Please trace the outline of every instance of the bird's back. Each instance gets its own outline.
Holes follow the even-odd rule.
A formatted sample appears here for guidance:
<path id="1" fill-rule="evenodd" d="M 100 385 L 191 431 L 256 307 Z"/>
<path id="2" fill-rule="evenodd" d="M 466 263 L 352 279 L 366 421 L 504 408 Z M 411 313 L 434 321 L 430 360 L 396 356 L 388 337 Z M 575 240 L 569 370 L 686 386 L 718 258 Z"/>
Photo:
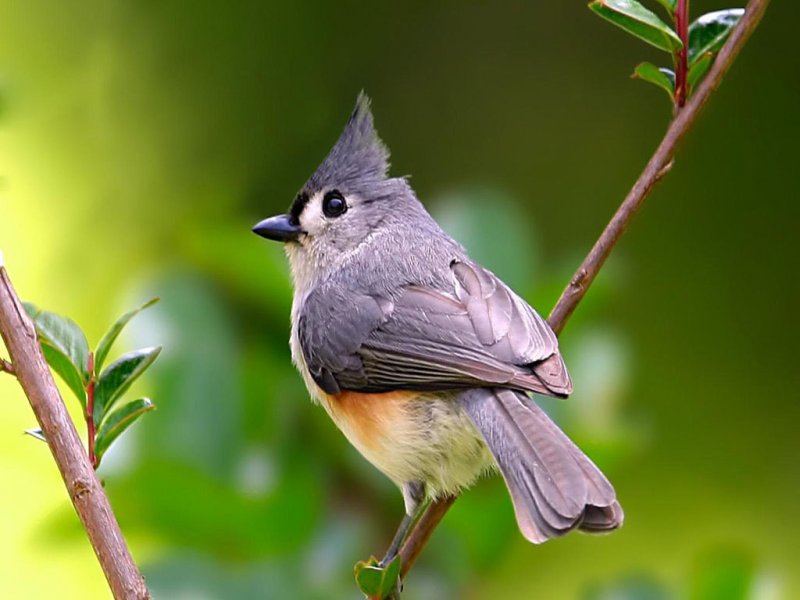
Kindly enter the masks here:
<path id="1" fill-rule="evenodd" d="M 394 297 L 409 285 L 429 287 L 447 293 L 454 293 L 454 286 L 449 267 L 454 260 L 460 261 L 469 260 L 463 247 L 444 232 L 417 200 L 413 198 L 404 200 L 369 237 L 363 244 L 349 254 L 339 267 L 334 270 L 327 276 L 338 285 L 358 293 L 382 294 Z M 319 284 L 326 284 L 324 279 Z"/>

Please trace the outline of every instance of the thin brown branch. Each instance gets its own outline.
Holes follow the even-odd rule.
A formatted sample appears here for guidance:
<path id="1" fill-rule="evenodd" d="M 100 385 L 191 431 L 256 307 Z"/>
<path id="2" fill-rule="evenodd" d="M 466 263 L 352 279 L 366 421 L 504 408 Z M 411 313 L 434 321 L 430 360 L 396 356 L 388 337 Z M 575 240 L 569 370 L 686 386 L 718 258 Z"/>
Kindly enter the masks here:
<path id="1" fill-rule="evenodd" d="M 90 463 L 44 358 L 32 323 L 26 314 L 1 263 L 0 264 L 0 333 L 10 355 L 18 379 L 30 403 L 60 471 L 75 509 L 85 529 L 115 598 L 127 600 L 143 600 L 151 598 L 143 578 L 131 556 L 105 493 Z"/>
<path id="2" fill-rule="evenodd" d="M 86 404 L 85 417 L 87 428 L 87 444 L 89 460 L 92 466 L 96 471 L 99 466 L 99 462 L 97 458 L 95 450 L 96 439 L 96 433 L 94 417 L 94 400 L 96 383 L 95 378 L 94 356 L 92 352 L 89 352 L 87 368 L 89 375 L 89 380 L 86 386 Z"/>
<path id="3" fill-rule="evenodd" d="M 688 93 L 688 56 L 689 0 L 678 0 L 675 15 L 675 29 L 682 43 L 681 47 L 675 54 L 675 102 L 674 109 L 677 111 L 684 107 Z"/>
<path id="4" fill-rule="evenodd" d="M 694 123 L 712 94 L 717 88 L 739 52 L 759 23 L 770 0 L 751 0 L 747 5 L 745 14 L 721 50 L 705 78 L 683 108 L 676 114 L 659 145 L 636 182 L 568 284 L 548 318 L 548 322 L 556 333 L 561 332 L 626 228 L 655 185 L 670 169 L 676 148 Z M 410 534 L 400 551 L 402 562 L 402 576 L 406 575 L 434 530 L 456 498 L 450 497 L 432 503 Z"/>
<path id="5" fill-rule="evenodd" d="M 724 45 L 705 78 L 683 108 L 675 117 L 668 128 L 661 142 L 640 176 L 583 262 L 560 297 L 548 320 L 555 332 L 560 333 L 629 223 L 669 166 L 677 146 L 694 123 L 713 92 L 719 85 L 737 55 L 760 21 L 770 0 L 751 0 L 747 6 L 745 14 Z"/>
<path id="6" fill-rule="evenodd" d="M 12 375 L 16 375 L 13 365 L 8 361 L 0 357 L 0 372 L 5 372 Z"/>

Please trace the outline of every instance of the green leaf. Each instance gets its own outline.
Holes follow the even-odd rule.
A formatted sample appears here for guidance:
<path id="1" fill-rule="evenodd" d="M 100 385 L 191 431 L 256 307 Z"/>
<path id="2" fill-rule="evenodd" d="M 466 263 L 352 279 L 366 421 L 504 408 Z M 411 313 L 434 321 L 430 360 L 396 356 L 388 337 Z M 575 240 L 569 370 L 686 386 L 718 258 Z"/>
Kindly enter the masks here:
<path id="1" fill-rule="evenodd" d="M 108 417 L 98 431 L 95 437 L 95 452 L 99 461 L 115 439 L 127 429 L 140 417 L 145 413 L 155 409 L 155 405 L 147 398 L 141 398 L 128 403 L 112 413 Z"/>
<path id="2" fill-rule="evenodd" d="M 669 53 L 673 53 L 682 47 L 681 40 L 675 32 L 654 13 L 650 11 L 635 0 L 594 0 L 587 5 L 592 11 L 633 35 L 656 47 Z"/>
<path id="3" fill-rule="evenodd" d="M 711 52 L 706 53 L 690 67 L 687 76 L 687 82 L 690 90 L 694 89 L 695 85 L 705 76 L 712 63 L 715 55 Z"/>
<path id="4" fill-rule="evenodd" d="M 389 564 L 384 567 L 383 577 L 380 590 L 382 598 L 386 598 L 390 593 L 397 583 L 399 578 L 401 563 L 401 558 L 398 554 Z"/>
<path id="5" fill-rule="evenodd" d="M 672 16 L 676 10 L 677 0 L 657 0 L 668 12 Z"/>
<path id="6" fill-rule="evenodd" d="M 383 599 L 389 595 L 397 583 L 400 571 L 401 563 L 400 556 L 396 556 L 388 565 L 382 568 L 376 558 L 372 557 L 367 561 L 360 561 L 354 565 L 354 573 L 357 584 L 360 590 L 367 596 L 377 596 Z"/>
<path id="7" fill-rule="evenodd" d="M 730 33 L 744 14 L 744 9 L 739 8 L 716 11 L 704 14 L 697 19 L 688 27 L 688 61 L 690 67 L 703 58 L 706 53 L 715 53 L 719 51 Z"/>
<path id="8" fill-rule="evenodd" d="M 85 403 L 85 387 L 89 379 L 88 366 L 89 347 L 86 337 L 78 325 L 70 319 L 47 311 L 41 311 L 31 303 L 24 303 L 25 308 L 33 322 L 43 349 L 43 353 L 48 363 L 59 375 L 84 405 Z"/>
<path id="9" fill-rule="evenodd" d="M 30 436 L 36 439 L 46 443 L 47 441 L 41 429 L 37 428 L 29 429 L 24 431 L 25 434 Z"/>
<path id="10" fill-rule="evenodd" d="M 368 561 L 360 561 L 355 564 L 354 571 L 356 582 L 360 590 L 367 596 L 373 596 L 381 594 L 384 571 L 378 565 L 376 559 L 372 558 Z"/>
<path id="11" fill-rule="evenodd" d="M 62 379 L 76 396 L 84 408 L 86 401 L 86 390 L 80 374 L 70 360 L 49 344 L 42 341 L 41 345 L 44 358 L 50 366 Z"/>
<path id="12" fill-rule="evenodd" d="M 111 364 L 105 369 L 100 377 L 95 390 L 93 417 L 96 425 L 100 424 L 106 414 L 113 406 L 116 401 L 145 370 L 154 362 L 161 350 L 160 346 L 138 350 L 125 354 Z"/>
<path id="13" fill-rule="evenodd" d="M 659 68 L 648 62 L 643 62 L 638 65 L 632 75 L 632 78 L 639 79 L 649 82 L 661 88 L 666 91 L 671 100 L 674 100 L 675 76 L 673 71 L 665 68 Z"/>
<path id="14" fill-rule="evenodd" d="M 143 310 L 153 305 L 159 301 L 159 298 L 153 298 L 136 309 L 126 313 L 116 321 L 104 336 L 98 345 L 95 354 L 95 372 L 100 372 L 104 363 L 113 344 L 123 329 L 131 319 Z"/>

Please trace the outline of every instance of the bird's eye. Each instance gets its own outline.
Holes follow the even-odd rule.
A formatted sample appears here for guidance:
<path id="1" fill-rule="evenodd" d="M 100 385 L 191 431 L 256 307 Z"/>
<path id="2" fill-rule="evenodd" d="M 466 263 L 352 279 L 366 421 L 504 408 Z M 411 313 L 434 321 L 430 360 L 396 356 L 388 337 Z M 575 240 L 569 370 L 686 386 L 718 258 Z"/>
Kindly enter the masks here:
<path id="1" fill-rule="evenodd" d="M 331 190 L 324 195 L 322 206 L 322 210 L 326 217 L 333 218 L 340 216 L 346 212 L 347 206 L 345 199 L 339 191 L 335 190 Z"/>

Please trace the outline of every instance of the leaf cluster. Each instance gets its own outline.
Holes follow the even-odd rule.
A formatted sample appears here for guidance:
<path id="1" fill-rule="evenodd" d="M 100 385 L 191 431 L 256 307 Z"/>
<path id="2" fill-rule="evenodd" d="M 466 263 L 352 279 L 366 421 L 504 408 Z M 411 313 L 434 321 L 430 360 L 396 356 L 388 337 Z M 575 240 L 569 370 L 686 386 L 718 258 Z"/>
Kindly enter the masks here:
<path id="1" fill-rule="evenodd" d="M 113 345 L 124 328 L 135 315 L 158 302 L 158 297 L 123 315 L 110 327 L 92 353 L 85 334 L 75 322 L 67 317 L 43 310 L 30 303 L 23 304 L 33 322 L 46 360 L 74 394 L 80 403 L 88 424 L 90 419 L 93 426 L 90 430 L 95 432 L 90 442 L 97 466 L 110 445 L 141 416 L 156 408 L 149 398 L 140 398 L 120 404 L 120 400 L 133 383 L 153 364 L 161 350 L 160 346 L 140 349 L 125 353 L 103 369 Z M 44 436 L 40 430 L 30 430 L 25 432 L 44 441 Z"/>
<path id="2" fill-rule="evenodd" d="M 659 67 L 649 62 L 642 62 L 635 68 L 632 77 L 654 84 L 666 92 L 671 101 L 675 103 L 677 58 L 684 45 L 675 29 L 636 0 L 594 0 L 587 5 L 595 13 L 634 36 L 673 56 L 673 68 Z M 688 26 L 687 59 L 687 72 L 686 81 L 690 93 L 705 75 L 728 36 L 744 14 L 744 8 L 733 8 L 706 13 L 695 20 Z M 676 21 L 677 0 L 657 0 L 672 22 Z"/>

